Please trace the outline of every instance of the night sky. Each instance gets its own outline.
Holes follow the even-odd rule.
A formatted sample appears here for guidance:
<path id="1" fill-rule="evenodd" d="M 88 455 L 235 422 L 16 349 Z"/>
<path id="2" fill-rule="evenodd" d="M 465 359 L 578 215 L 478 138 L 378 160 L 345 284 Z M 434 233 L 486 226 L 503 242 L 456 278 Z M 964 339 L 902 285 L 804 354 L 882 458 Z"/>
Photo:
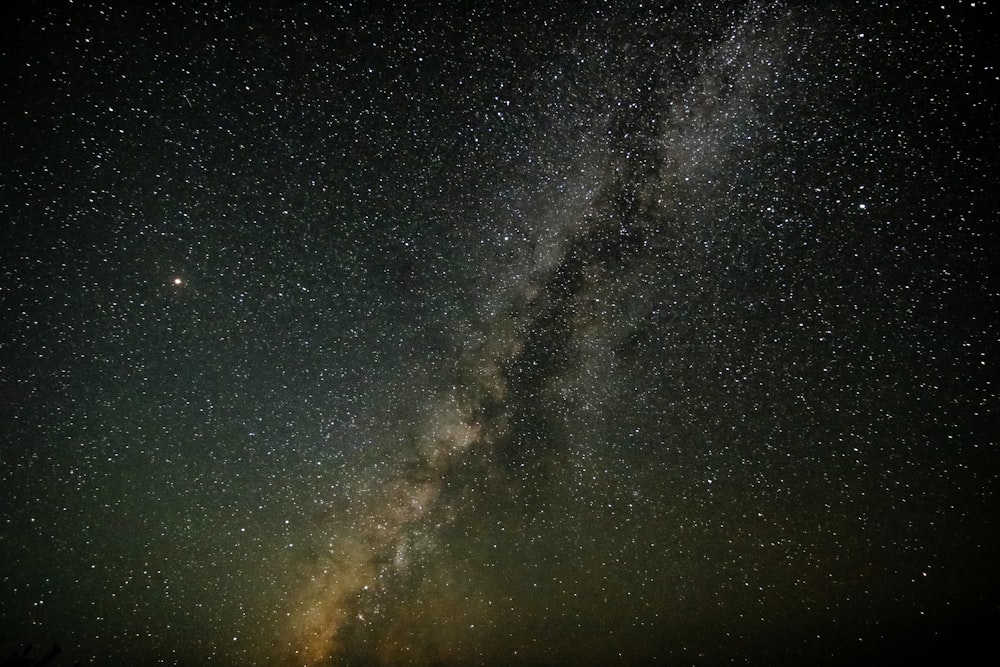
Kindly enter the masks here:
<path id="1" fill-rule="evenodd" d="M 540 665 L 960 663 L 982 647 L 996 658 L 1000 625 L 1000 447 L 998 440 L 998 107 L 1000 80 L 992 2 L 533 2 L 349 3 L 53 2 L 7 3 L 0 21 L 0 640 L 3 659 L 30 644 L 29 663 L 59 644 L 58 665 Z"/>

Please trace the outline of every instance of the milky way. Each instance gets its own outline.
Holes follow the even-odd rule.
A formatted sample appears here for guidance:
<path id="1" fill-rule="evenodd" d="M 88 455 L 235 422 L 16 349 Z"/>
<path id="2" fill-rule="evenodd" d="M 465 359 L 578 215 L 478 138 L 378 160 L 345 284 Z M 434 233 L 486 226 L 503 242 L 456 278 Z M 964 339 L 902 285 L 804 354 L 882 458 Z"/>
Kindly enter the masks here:
<path id="1" fill-rule="evenodd" d="M 805 173 L 823 159 L 822 141 L 838 141 L 839 128 L 813 129 L 838 121 L 815 112 L 817 68 L 846 69 L 858 63 L 812 61 L 817 40 L 831 40 L 830 26 L 806 13 L 752 9 L 748 14 L 697 12 L 660 16 L 645 27 L 619 73 L 636 96 L 609 120 L 608 172 L 578 222 L 549 253 L 549 265 L 524 277 L 503 313 L 487 321 L 482 337 L 459 359 L 453 385 L 443 391 L 412 438 L 403 470 L 373 485 L 360 513 L 339 530 L 294 622 L 310 662 L 373 652 L 383 661 L 484 660 L 484 653 L 466 653 L 461 637 L 425 628 L 431 646 L 413 646 L 412 622 L 380 621 L 380 613 L 412 614 L 412 609 L 383 602 L 409 594 L 411 558 L 434 559 L 436 535 L 460 522 L 475 521 L 477 484 L 496 494 L 533 494 L 580 493 L 578 478 L 563 488 L 556 461 L 578 457 L 577 465 L 590 469 L 586 447 L 617 429 L 648 445 L 643 427 L 667 434 L 651 456 L 682 441 L 708 458 L 712 449 L 744 449 L 717 472 L 709 466 L 703 482 L 741 484 L 755 511 L 739 516 L 742 523 L 769 522 L 780 489 L 761 491 L 760 484 L 783 484 L 771 454 L 758 449 L 784 450 L 776 458 L 808 456 L 783 436 L 788 411 L 796 428 L 842 428 L 822 423 L 842 410 L 859 412 L 856 398 L 824 398 L 822 372 L 848 375 L 844 393 L 860 392 L 871 379 L 849 328 L 864 317 L 857 301 L 866 277 L 833 264 L 847 258 L 846 248 L 821 249 L 830 255 L 818 264 L 806 247 L 816 233 L 870 254 L 880 239 L 872 210 L 893 205 L 899 183 L 850 172 L 868 158 L 845 150 L 865 150 L 871 129 L 861 129 L 830 157 L 821 178 Z M 670 356 L 648 414 L 630 414 L 608 429 L 612 415 L 587 415 L 618 403 L 645 400 L 655 379 L 630 377 L 621 367 Z M 679 367 L 710 367 L 723 385 L 700 406 L 685 392 Z M 807 365 L 824 366 L 819 377 L 797 377 L 799 394 L 772 375 L 786 357 L 784 373 L 795 373 L 797 353 Z M 420 604 L 432 608 L 439 595 L 452 616 L 466 616 L 468 600 L 433 589 L 423 593 Z M 761 531 L 778 541 L 734 550 L 776 549 L 778 560 L 795 560 L 779 543 L 794 539 L 786 529 Z M 805 184 L 813 184 L 811 198 L 835 200 L 834 220 L 816 220 Z M 681 440 L 670 421 L 708 419 L 694 438 Z M 678 591 L 666 590 L 649 617 L 672 614 Z M 567 523 L 596 521 L 617 532 L 621 524 L 595 512 L 593 516 L 567 516 Z M 865 540 L 857 528 L 827 515 L 831 532 L 848 531 L 848 540 Z M 656 588 L 674 577 L 661 572 L 626 583 Z M 782 575 L 755 561 L 763 586 L 777 587 Z M 649 656 L 614 645 L 598 662 L 620 655 L 627 661 Z M 788 495 L 810 494 L 811 482 L 788 480 Z M 704 32 L 693 45 L 678 38 L 693 27 Z M 546 640 L 560 646 L 548 657 L 573 655 L 559 638 Z M 627 479 L 635 499 L 650 490 Z M 820 475 L 850 475 L 837 463 Z M 704 612 L 693 623 L 710 623 L 716 614 Z M 877 565 L 858 562 L 858 578 Z M 808 464 L 791 468 L 790 475 L 807 474 Z M 863 236 L 836 227 L 864 226 Z M 631 621 L 657 628 L 639 613 Z M 820 585 L 819 597 L 841 595 Z M 618 589 L 604 601 L 632 594 Z M 578 432 L 598 428 L 597 438 Z M 449 568 L 440 561 L 424 569 Z M 782 313 L 781 303 L 798 302 Z"/>
<path id="2" fill-rule="evenodd" d="M 990 3 L 645 3 L 579 3 L 543 7 L 365 8 L 329 5 L 239 10 L 209 4 L 110 11 L 94 3 L 19 12 L 12 18 L 1 83 L 14 111 L 4 117 L 3 357 L 2 624 L 5 647 L 61 645 L 70 658 L 98 664 L 782 664 L 946 660 L 987 641 L 998 614 L 996 396 L 995 165 L 997 80 L 985 26 Z"/>

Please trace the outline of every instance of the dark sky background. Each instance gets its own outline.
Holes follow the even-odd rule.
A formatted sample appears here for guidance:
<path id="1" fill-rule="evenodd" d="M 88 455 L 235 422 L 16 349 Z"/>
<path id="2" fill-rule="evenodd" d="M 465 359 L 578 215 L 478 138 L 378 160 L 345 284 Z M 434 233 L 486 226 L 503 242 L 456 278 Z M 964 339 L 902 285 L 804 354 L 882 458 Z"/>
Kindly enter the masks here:
<path id="1" fill-rule="evenodd" d="M 992 2 L 626 2 L 368 3 L 58 2 L 6 4 L 0 27 L 0 643 L 37 660 L 58 643 L 65 665 L 540 665 L 937 663 L 995 649 L 1000 620 L 997 353 L 997 101 L 1000 97 Z"/>

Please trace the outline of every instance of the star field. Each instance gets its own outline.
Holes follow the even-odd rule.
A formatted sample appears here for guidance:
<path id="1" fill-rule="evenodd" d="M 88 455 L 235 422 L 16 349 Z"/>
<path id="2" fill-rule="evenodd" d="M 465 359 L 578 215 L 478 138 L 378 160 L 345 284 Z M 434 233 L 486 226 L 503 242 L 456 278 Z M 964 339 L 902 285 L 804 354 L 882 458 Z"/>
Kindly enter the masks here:
<path id="1" fill-rule="evenodd" d="M 21 2 L 5 12 L 0 50 L 0 635 L 9 664 L 36 664 L 58 644 L 57 664 L 494 665 L 950 663 L 995 648 L 998 608 L 997 282 L 994 278 L 998 72 L 990 34 L 993 3 L 682 2 L 464 3 L 377 5 L 322 2 L 249 8 L 225 3 Z"/>

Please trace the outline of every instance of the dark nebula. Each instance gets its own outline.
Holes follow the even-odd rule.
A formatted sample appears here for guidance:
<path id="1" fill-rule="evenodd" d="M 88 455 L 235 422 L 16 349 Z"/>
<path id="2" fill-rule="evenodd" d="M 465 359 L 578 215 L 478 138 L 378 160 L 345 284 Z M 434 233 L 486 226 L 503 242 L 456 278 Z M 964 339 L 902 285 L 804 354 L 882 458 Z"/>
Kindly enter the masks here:
<path id="1" fill-rule="evenodd" d="M 8 7 L 0 42 L 0 563 L 0 632 L 9 664 L 334 665 L 961 664 L 995 652 L 1000 617 L 997 384 L 997 69 L 992 2 L 715 2 L 397 3 L 391 8 L 361 3 L 127 3 L 78 1 Z"/>

